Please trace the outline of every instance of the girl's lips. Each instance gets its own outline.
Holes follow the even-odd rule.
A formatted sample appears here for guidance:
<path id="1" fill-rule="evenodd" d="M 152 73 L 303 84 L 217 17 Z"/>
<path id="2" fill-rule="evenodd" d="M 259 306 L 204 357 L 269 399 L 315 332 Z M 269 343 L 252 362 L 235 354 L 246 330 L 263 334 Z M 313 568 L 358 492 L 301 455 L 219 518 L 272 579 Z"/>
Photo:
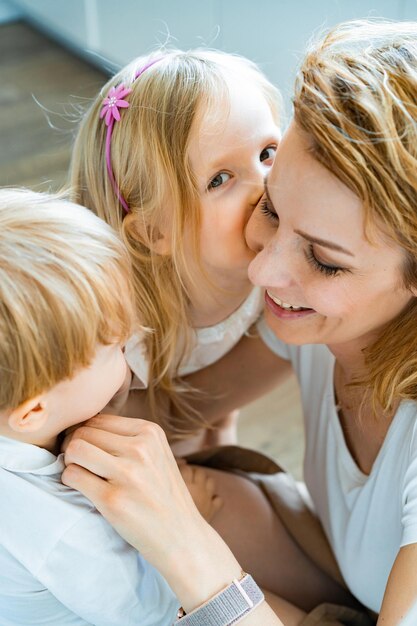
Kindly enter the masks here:
<path id="1" fill-rule="evenodd" d="M 285 319 L 290 320 L 296 319 L 303 318 L 310 315 L 315 313 L 314 309 L 307 308 L 299 310 L 293 310 L 284 308 L 277 304 L 269 295 L 267 291 L 265 293 L 265 301 L 266 305 L 273 315 L 281 319 Z"/>

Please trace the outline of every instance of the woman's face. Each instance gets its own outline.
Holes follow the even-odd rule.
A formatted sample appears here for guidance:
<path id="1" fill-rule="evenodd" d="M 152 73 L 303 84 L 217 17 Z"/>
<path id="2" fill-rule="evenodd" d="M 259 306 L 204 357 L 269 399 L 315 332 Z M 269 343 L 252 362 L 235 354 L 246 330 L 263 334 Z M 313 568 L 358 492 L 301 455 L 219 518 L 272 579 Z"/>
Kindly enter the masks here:
<path id="1" fill-rule="evenodd" d="M 293 122 L 280 144 L 274 164 L 267 181 L 266 193 L 250 219 L 247 229 L 248 245 L 258 253 L 249 268 L 249 276 L 253 283 L 266 287 L 266 317 L 268 323 L 280 339 L 292 344 L 323 343 L 329 345 L 365 347 L 383 325 L 398 315 L 414 295 L 403 285 L 401 269 L 404 262 L 404 252 L 379 231 L 374 233 L 372 244 L 367 240 L 364 233 L 363 212 L 360 199 L 311 155 L 307 136 Z"/>

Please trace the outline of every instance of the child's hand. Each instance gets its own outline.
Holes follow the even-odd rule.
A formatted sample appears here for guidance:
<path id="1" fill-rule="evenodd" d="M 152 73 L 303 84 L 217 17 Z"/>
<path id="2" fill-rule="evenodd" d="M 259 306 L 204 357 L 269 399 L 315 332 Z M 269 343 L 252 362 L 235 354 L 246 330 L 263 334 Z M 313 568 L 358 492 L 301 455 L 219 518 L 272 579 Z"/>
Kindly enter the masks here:
<path id="1" fill-rule="evenodd" d="M 180 459 L 178 463 L 182 477 L 192 497 L 197 508 L 206 521 L 210 522 L 223 505 L 221 498 L 215 494 L 215 484 L 213 479 L 207 475 L 203 468 L 193 465 L 189 465 L 184 461 Z"/>

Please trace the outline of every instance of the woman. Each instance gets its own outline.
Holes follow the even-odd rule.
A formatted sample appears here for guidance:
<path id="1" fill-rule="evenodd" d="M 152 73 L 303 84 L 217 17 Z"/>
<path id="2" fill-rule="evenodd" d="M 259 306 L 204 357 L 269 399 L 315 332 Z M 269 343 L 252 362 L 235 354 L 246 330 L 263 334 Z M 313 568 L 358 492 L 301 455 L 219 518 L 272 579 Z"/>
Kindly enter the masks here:
<path id="1" fill-rule="evenodd" d="M 378 624 L 397 625 L 417 597 L 417 352 L 417 62 L 417 24 L 353 23 L 338 26 L 308 52 L 298 75 L 294 103 L 295 117 L 282 141 L 261 202 L 246 228 L 249 245 L 258 253 L 250 268 L 251 281 L 266 288 L 265 323 L 260 325 L 260 334 L 275 356 L 264 355 L 279 377 L 292 363 L 300 381 L 306 428 L 305 480 L 318 517 L 326 533 L 347 586 L 366 607 L 379 614 Z M 71 464 L 63 475 L 64 482 L 84 492 L 127 539 L 137 546 L 169 581 L 187 611 L 194 610 L 240 575 L 240 562 L 264 586 L 304 608 L 327 597 L 330 601 L 338 597 L 331 577 L 323 575 L 316 584 L 317 569 L 304 554 L 298 554 L 266 500 L 253 483 L 236 475 L 214 473 L 224 506 L 212 521 L 232 550 L 201 520 L 180 480 L 178 470 L 162 435 L 155 426 L 141 422 L 134 427 L 124 418 L 97 418 L 68 446 L 67 459 Z M 233 370 L 243 350 L 254 350 L 249 338 L 215 368 L 223 368 L 228 411 L 244 388 L 247 398 L 258 381 L 264 350 L 257 348 L 252 360 L 252 371 Z M 249 626 L 297 623 L 303 615 L 286 617 L 278 605 L 273 612 L 264 601 L 248 612 L 242 622 Z M 237 379 L 236 392 L 229 389 Z"/>

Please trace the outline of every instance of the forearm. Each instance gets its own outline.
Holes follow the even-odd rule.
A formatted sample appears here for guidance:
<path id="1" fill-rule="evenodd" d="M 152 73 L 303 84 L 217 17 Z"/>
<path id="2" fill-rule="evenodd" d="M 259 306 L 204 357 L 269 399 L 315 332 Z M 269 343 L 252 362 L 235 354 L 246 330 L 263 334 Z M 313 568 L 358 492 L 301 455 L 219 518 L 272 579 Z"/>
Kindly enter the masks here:
<path id="1" fill-rule="evenodd" d="M 227 546 L 216 532 L 208 524 L 200 529 L 201 533 L 197 533 L 194 539 L 189 545 L 189 549 L 181 550 L 181 554 L 175 556 L 174 562 L 167 561 L 161 571 L 175 593 L 187 614 L 196 609 L 229 585 L 235 579 L 240 579 L 242 574 L 241 567 Z M 240 623 L 246 626 L 285 626 L 268 604 L 264 601 L 247 615 Z M 182 564 L 178 569 L 178 562 Z"/>
<path id="2" fill-rule="evenodd" d="M 208 421 L 212 421 L 220 414 L 226 414 L 251 402 L 268 392 L 286 379 L 291 372 L 291 366 L 289 362 L 282 359 L 273 353 L 258 336 L 244 336 L 236 346 L 221 359 L 212 365 L 189 375 L 186 379 L 191 386 L 202 391 L 193 401 L 193 407 Z"/>

